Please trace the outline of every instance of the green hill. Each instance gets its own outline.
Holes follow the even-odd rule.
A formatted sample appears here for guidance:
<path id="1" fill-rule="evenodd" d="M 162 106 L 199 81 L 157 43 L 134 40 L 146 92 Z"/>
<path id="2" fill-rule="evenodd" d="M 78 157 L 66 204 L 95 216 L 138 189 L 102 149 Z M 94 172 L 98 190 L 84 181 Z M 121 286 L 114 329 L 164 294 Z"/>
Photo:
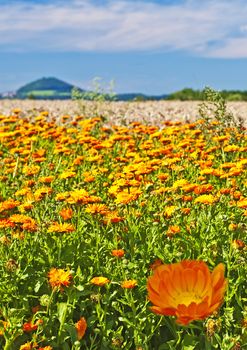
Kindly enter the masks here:
<path id="1" fill-rule="evenodd" d="M 32 99 L 70 99 L 72 90 L 74 86 L 56 78 L 48 77 L 50 78 L 43 78 L 27 84 L 24 86 L 18 89 L 16 93 L 16 97 L 22 99 L 28 98 Z M 82 92 L 84 90 L 78 89 Z"/>
<path id="2" fill-rule="evenodd" d="M 58 99 L 70 99 L 71 97 L 72 90 L 74 86 L 63 81 L 53 77 L 43 78 L 27 84 L 20 88 L 16 91 L 15 98 L 24 99 Z M 136 101 L 155 100 L 159 100 L 163 99 L 167 97 L 166 95 L 158 96 L 150 96 L 139 93 L 128 93 L 126 94 L 118 94 L 114 97 L 116 101 L 131 101 L 138 100 Z M 85 96 L 81 95 L 86 99 L 89 100 L 93 97 L 90 97 L 90 91 L 82 90 L 84 89 L 76 88 L 81 93 L 85 93 Z"/>

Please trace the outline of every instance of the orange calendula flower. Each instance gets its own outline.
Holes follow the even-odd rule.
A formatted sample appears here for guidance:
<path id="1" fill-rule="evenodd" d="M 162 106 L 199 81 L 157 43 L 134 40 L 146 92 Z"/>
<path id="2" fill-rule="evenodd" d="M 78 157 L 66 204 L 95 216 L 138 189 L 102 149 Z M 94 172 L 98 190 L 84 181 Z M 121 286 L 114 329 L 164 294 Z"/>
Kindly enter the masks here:
<path id="1" fill-rule="evenodd" d="M 181 262 L 167 265 L 162 265 L 156 268 L 153 275 L 149 277 L 147 285 L 149 300 L 155 305 L 150 309 L 157 314 L 175 316 L 178 324 L 186 325 L 195 320 L 203 320 L 219 308 L 223 301 L 225 290 L 227 285 L 227 281 L 224 277 L 224 264 L 218 264 L 211 274 L 208 267 L 203 261 L 189 260 L 185 260 Z"/>
<path id="2" fill-rule="evenodd" d="M 168 237 L 171 237 L 176 234 L 180 232 L 181 230 L 179 226 L 177 225 L 172 225 L 174 226 L 169 226 L 168 229 L 167 233 L 166 233 Z"/>
<path id="3" fill-rule="evenodd" d="M 26 215 L 19 214 L 15 214 L 9 217 L 9 219 L 14 223 L 23 223 L 21 224 L 29 222 L 33 220 L 32 218 Z"/>
<path id="4" fill-rule="evenodd" d="M 238 228 L 238 224 L 232 223 L 230 223 L 228 227 L 228 228 L 230 231 L 234 231 Z"/>
<path id="5" fill-rule="evenodd" d="M 9 325 L 10 324 L 6 321 L 2 320 L 0 320 L 0 336 L 2 336 Z"/>
<path id="6" fill-rule="evenodd" d="M 44 346 L 46 347 L 42 347 L 37 350 L 52 350 L 54 349 L 50 346 Z"/>
<path id="7" fill-rule="evenodd" d="M 31 165 L 33 166 L 24 166 L 23 170 L 23 174 L 25 174 L 27 176 L 32 176 L 38 174 L 40 170 L 40 166 L 36 165 Z"/>
<path id="8" fill-rule="evenodd" d="M 237 205 L 238 207 L 243 209 L 247 209 L 247 198 L 244 198 L 242 199 L 237 202 Z"/>
<path id="9" fill-rule="evenodd" d="M 181 200 L 182 198 L 182 201 L 187 202 L 191 202 L 193 198 L 191 195 L 184 195 L 186 196 L 182 196 Z"/>
<path id="10" fill-rule="evenodd" d="M 158 176 L 159 180 L 164 181 L 168 179 L 169 175 L 168 173 L 162 173 L 158 174 Z"/>
<path id="11" fill-rule="evenodd" d="M 30 342 L 28 342 L 26 343 L 22 345 L 21 345 L 19 350 L 32 350 L 33 348 L 32 343 Z"/>
<path id="12" fill-rule="evenodd" d="M 35 232 L 37 230 L 37 226 L 35 220 L 31 219 L 33 220 L 28 221 L 24 223 L 23 222 L 22 229 L 30 232 Z"/>
<path id="13" fill-rule="evenodd" d="M 21 202 L 11 199 L 5 201 L 0 203 L 0 212 L 4 212 L 3 211 L 12 209 L 17 207 L 20 203 Z"/>
<path id="14" fill-rule="evenodd" d="M 89 175 L 90 176 L 86 176 L 84 179 L 84 182 L 90 183 L 95 181 L 95 176 Z"/>
<path id="15" fill-rule="evenodd" d="M 200 195 L 204 194 L 209 193 L 213 190 L 213 186 L 210 184 L 206 184 L 204 185 L 199 185 L 195 187 L 194 192 L 194 193 L 199 195 L 200 193 Z"/>
<path id="16" fill-rule="evenodd" d="M 5 228 L 13 227 L 16 225 L 9 219 L 0 219 L 0 229 Z"/>
<path id="17" fill-rule="evenodd" d="M 103 286 L 111 281 L 109 279 L 105 277 L 99 276 L 100 277 L 96 277 L 92 278 L 90 282 L 95 285 L 99 286 Z"/>
<path id="18" fill-rule="evenodd" d="M 112 211 L 114 212 L 108 212 L 105 217 L 103 221 L 106 224 L 114 223 L 118 223 L 125 220 L 124 219 L 124 218 L 120 216 L 119 215 L 116 211 Z"/>
<path id="19" fill-rule="evenodd" d="M 59 288 L 62 292 L 63 289 L 61 288 L 64 286 L 66 287 L 70 285 L 70 281 L 72 278 L 70 271 L 67 271 L 63 269 L 52 268 L 49 272 L 48 275 L 49 283 L 53 289 L 54 288 L 59 287 Z"/>
<path id="20" fill-rule="evenodd" d="M 124 281 L 121 283 L 121 287 L 125 289 L 132 289 L 137 286 L 137 282 L 134 278 L 133 280 L 128 280 Z"/>
<path id="21" fill-rule="evenodd" d="M 88 204 L 86 208 L 85 207 L 85 212 L 92 214 L 97 214 L 106 215 L 109 211 L 109 210 L 105 204 L 97 203 L 93 204 Z"/>
<path id="22" fill-rule="evenodd" d="M 52 176 L 42 176 L 44 177 L 40 177 L 38 180 L 38 182 L 43 183 L 51 183 L 54 179 L 56 177 Z"/>
<path id="23" fill-rule="evenodd" d="M 125 255 L 125 251 L 122 249 L 115 249 L 111 251 L 111 252 L 114 257 L 118 257 L 119 258 L 124 256 Z"/>
<path id="24" fill-rule="evenodd" d="M 118 204 L 127 204 L 137 199 L 138 196 L 134 194 L 134 195 L 130 193 L 125 192 L 121 192 L 117 194 L 115 201 Z"/>
<path id="25" fill-rule="evenodd" d="M 75 327 L 77 332 L 77 336 L 78 340 L 81 340 L 83 337 L 86 331 L 87 327 L 87 323 L 84 317 L 81 317 L 79 321 L 77 323 L 76 321 Z"/>
<path id="26" fill-rule="evenodd" d="M 181 208 L 181 212 L 186 215 L 188 215 L 191 211 L 191 209 L 189 208 Z"/>
<path id="27" fill-rule="evenodd" d="M 225 195 L 230 194 L 231 190 L 230 188 L 222 188 L 221 190 L 220 188 L 220 193 Z"/>
<path id="28" fill-rule="evenodd" d="M 64 223 L 60 224 L 56 222 L 54 223 L 50 226 L 49 225 L 48 232 L 50 233 L 54 232 L 61 233 L 69 233 L 75 231 L 75 229 L 72 224 L 66 223 Z"/>
<path id="29" fill-rule="evenodd" d="M 71 219 L 73 215 L 73 210 L 70 208 L 63 208 L 59 213 L 59 214 L 65 221 Z"/>
<path id="30" fill-rule="evenodd" d="M 37 320 L 37 322 L 35 323 L 30 322 L 26 322 L 24 323 L 22 328 L 24 332 L 30 332 L 34 331 L 38 329 L 39 324 L 41 324 L 44 322 L 41 320 Z"/>
<path id="31" fill-rule="evenodd" d="M 232 247 L 235 249 L 243 249 L 245 247 L 245 243 L 240 239 L 234 239 L 232 242 Z"/>

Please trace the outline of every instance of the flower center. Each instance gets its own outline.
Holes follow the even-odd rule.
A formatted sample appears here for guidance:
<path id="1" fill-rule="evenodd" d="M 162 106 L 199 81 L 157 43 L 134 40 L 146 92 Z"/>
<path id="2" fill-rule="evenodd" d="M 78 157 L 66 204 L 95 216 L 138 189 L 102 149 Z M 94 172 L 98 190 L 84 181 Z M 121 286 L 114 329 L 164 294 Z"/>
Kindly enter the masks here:
<path id="1" fill-rule="evenodd" d="M 197 304 L 201 303 L 203 300 L 202 296 L 192 291 L 193 292 L 183 292 L 175 296 L 174 297 L 176 305 L 183 304 L 186 306 L 187 306 L 194 302 Z"/>

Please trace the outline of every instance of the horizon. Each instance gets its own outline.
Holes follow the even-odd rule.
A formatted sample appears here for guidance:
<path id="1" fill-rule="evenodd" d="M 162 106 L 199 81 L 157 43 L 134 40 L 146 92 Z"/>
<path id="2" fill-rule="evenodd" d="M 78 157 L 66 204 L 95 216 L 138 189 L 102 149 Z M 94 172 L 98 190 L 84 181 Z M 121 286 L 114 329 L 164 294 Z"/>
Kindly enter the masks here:
<path id="1" fill-rule="evenodd" d="M 202 90 L 206 85 L 218 90 L 247 90 L 247 3 L 243 0 L 236 0 L 232 2 L 225 0 L 206 0 L 202 3 L 195 0 L 73 0 L 69 1 L 61 0 L 0 0 L 0 50 L 1 54 L 0 77 L 0 92 L 15 91 L 22 86 L 43 76 L 55 77 L 86 90 L 90 90 L 92 80 L 96 77 L 102 77 L 102 81 L 107 84 L 114 79 L 116 93 L 141 93 L 149 95 L 169 94 L 187 87 Z"/>
<path id="2" fill-rule="evenodd" d="M 43 79 L 54 79 L 69 85 L 71 85 L 75 88 L 78 88 L 86 92 L 90 90 L 85 90 L 80 86 L 76 86 L 67 81 L 64 80 L 54 76 L 43 76 L 43 77 L 30 81 L 16 89 L 17 90 L 0 91 L 0 96 L 5 94 L 6 93 L 15 93 L 20 89 L 24 87 L 29 84 L 34 83 Z M 206 86 L 201 89 L 195 89 L 191 87 L 187 86 L 183 87 L 185 88 L 168 93 L 164 92 L 160 94 L 146 94 L 140 91 L 129 91 L 118 93 L 115 92 L 114 89 L 111 92 L 115 93 L 118 95 L 138 94 L 143 95 L 149 97 L 155 97 L 168 96 L 176 92 L 187 89 L 191 89 L 195 91 L 203 91 Z M 232 91 L 247 92 L 247 88 L 246 90 L 234 89 L 235 90 L 229 89 L 224 89 L 215 91 Z M 107 85 L 105 90 L 104 91 L 104 86 L 102 85 L 100 86 L 102 87 L 104 92 L 107 93 Z M 100 83 L 101 79 L 100 77 L 96 77 Z M 93 90 L 93 86 L 92 85 L 92 91 L 95 91 Z M 103 85 L 104 83 L 106 82 L 102 82 Z"/>

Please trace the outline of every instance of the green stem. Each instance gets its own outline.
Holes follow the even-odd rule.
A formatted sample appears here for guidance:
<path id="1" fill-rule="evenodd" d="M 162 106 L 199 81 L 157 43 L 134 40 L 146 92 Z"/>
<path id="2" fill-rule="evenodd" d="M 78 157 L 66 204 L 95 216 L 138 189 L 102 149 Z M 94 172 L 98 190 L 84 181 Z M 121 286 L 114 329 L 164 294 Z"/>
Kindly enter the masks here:
<path id="1" fill-rule="evenodd" d="M 46 311 L 48 316 L 52 316 L 50 314 L 50 310 L 53 298 L 54 295 L 57 289 L 58 288 L 54 288 L 53 290 L 52 288 L 52 292 L 50 297 L 49 302 L 47 306 L 47 310 Z"/>
<path id="2" fill-rule="evenodd" d="M 6 344 L 5 342 L 4 350 L 11 350 L 13 342 L 13 338 L 12 340 L 7 340 L 6 338 Z"/>
<path id="3" fill-rule="evenodd" d="M 60 344 L 61 340 L 62 333 L 63 329 L 67 314 L 68 308 L 68 304 L 70 303 L 69 296 L 68 297 L 65 309 L 63 313 L 62 319 L 60 325 L 58 333 L 58 344 Z"/>

